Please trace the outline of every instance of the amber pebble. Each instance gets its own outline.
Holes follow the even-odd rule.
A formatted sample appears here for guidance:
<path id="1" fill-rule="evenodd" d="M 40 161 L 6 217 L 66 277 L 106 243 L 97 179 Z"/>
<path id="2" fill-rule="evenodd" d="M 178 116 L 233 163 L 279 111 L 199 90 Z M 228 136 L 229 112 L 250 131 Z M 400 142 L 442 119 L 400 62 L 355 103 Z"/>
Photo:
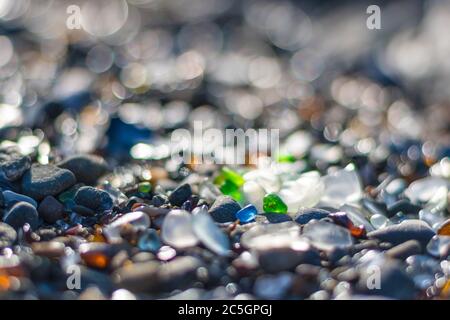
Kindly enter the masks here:
<path id="1" fill-rule="evenodd" d="M 160 167 L 153 167 L 150 169 L 151 173 L 151 182 L 153 183 L 166 178 L 168 177 L 168 173 L 167 172 L 164 168 Z"/>
<path id="2" fill-rule="evenodd" d="M 446 299 L 450 298 L 450 280 L 447 280 L 447 281 L 441 290 L 441 298 L 448 298 Z"/>
<path id="3" fill-rule="evenodd" d="M 112 257 L 113 253 L 112 249 L 109 244 L 104 243 L 93 242 L 89 243 L 85 243 L 80 245 L 79 250 L 80 256 L 87 266 L 99 269 L 104 269 L 108 267 Z"/>
<path id="4" fill-rule="evenodd" d="M 60 257 L 65 254 L 64 253 L 65 246 L 63 243 L 55 241 L 46 241 L 42 242 L 37 242 L 32 244 L 31 247 L 35 255 L 44 256 L 50 258 L 56 258 Z"/>
<path id="5" fill-rule="evenodd" d="M 437 234 L 440 235 L 446 236 L 450 236 L 450 219 L 448 219 L 440 225 L 437 231 Z"/>
<path id="6" fill-rule="evenodd" d="M 109 264 L 110 258 L 108 257 L 104 254 L 100 252 L 87 252 L 80 255 L 83 260 L 87 266 L 100 269 L 105 269 Z"/>
<path id="7" fill-rule="evenodd" d="M 9 276 L 6 274 L 2 273 L 1 275 L 0 273 L 0 291 L 6 291 L 10 289 L 11 285 L 10 276 Z"/>

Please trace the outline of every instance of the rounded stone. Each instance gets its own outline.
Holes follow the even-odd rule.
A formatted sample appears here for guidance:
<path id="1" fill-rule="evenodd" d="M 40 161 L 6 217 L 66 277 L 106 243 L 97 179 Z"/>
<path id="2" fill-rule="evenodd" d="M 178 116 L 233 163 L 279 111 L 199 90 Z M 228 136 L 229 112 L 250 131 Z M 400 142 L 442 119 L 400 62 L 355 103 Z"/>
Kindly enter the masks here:
<path id="1" fill-rule="evenodd" d="M 172 192 L 169 196 L 169 200 L 172 205 L 176 206 L 181 207 L 185 201 L 186 201 L 191 197 L 192 193 L 192 192 L 191 188 L 189 184 L 183 184 L 172 191 Z"/>
<path id="2" fill-rule="evenodd" d="M 8 181 L 15 181 L 21 178 L 25 171 L 29 169 L 31 165 L 31 161 L 30 157 L 21 155 L 19 151 L 16 147 L 12 146 L 13 147 L 6 147 L 0 148 L 0 179 L 4 179 Z"/>
<path id="3" fill-rule="evenodd" d="M 383 242 L 388 242 L 394 245 L 398 245 L 409 240 L 417 240 L 421 245 L 424 249 L 430 240 L 436 233 L 428 226 L 428 224 L 420 220 L 411 219 L 413 220 L 406 220 L 398 224 L 389 226 L 367 233 L 368 238 L 372 239 L 376 239 Z"/>
<path id="4" fill-rule="evenodd" d="M 4 199 L 4 203 L 6 207 L 11 207 L 16 203 L 21 202 L 25 202 L 29 203 L 35 207 L 37 207 L 37 202 L 33 199 L 29 197 L 9 190 L 4 190 L 6 191 L 3 191 L 2 195 Z"/>
<path id="5" fill-rule="evenodd" d="M 175 248 L 180 249 L 191 247 L 195 246 L 198 242 L 198 238 L 193 229 L 192 222 L 192 215 L 188 212 L 184 210 L 171 210 L 164 219 L 162 227 L 161 236 L 162 240 L 167 244 Z"/>
<path id="6" fill-rule="evenodd" d="M 295 221 L 296 222 L 303 225 L 306 224 L 313 219 L 318 220 L 328 217 L 330 213 L 329 211 L 317 208 L 309 208 L 305 209 L 301 209 L 297 214 L 294 219 Z"/>
<path id="7" fill-rule="evenodd" d="M 83 206 L 92 210 L 96 212 L 102 212 L 111 209 L 113 206 L 113 201 L 109 194 L 102 190 L 89 186 L 85 186 L 78 189 L 75 195 L 74 200 L 77 205 Z"/>
<path id="8" fill-rule="evenodd" d="M 215 221 L 221 223 L 232 222 L 236 220 L 236 213 L 242 208 L 235 200 L 228 196 L 219 196 L 215 201 L 209 210 L 209 212 Z"/>
<path id="9" fill-rule="evenodd" d="M 21 228 L 25 223 L 29 224 L 32 230 L 34 230 L 38 227 L 39 223 L 38 213 L 36 209 L 31 204 L 24 202 L 19 202 L 12 207 L 6 214 L 3 219 L 5 223 L 9 224 L 11 226 L 16 229 Z"/>
<path id="10" fill-rule="evenodd" d="M 96 155 L 84 154 L 72 156 L 58 163 L 58 167 L 70 170 L 76 177 L 77 181 L 89 185 L 94 185 L 98 180 L 102 176 L 108 171 L 108 166 L 106 162 L 102 157 Z"/>
<path id="11" fill-rule="evenodd" d="M 44 199 L 40 204 L 38 208 L 38 212 L 40 217 L 46 222 L 52 224 L 63 217 L 64 211 L 64 206 L 57 200 L 52 196 L 48 196 L 44 198 Z"/>
<path id="12" fill-rule="evenodd" d="M 5 223 L 0 222 L 0 248 L 3 248 L 8 247 L 13 245 L 17 238 L 17 234 L 15 230 L 9 225 Z"/>
<path id="13" fill-rule="evenodd" d="M 70 170 L 62 169 L 52 165 L 44 165 L 34 164 L 24 175 L 22 179 L 22 190 L 24 194 L 36 200 L 41 200 L 47 196 L 51 195 L 54 196 L 71 187 L 76 183 L 76 179 L 74 175 Z"/>

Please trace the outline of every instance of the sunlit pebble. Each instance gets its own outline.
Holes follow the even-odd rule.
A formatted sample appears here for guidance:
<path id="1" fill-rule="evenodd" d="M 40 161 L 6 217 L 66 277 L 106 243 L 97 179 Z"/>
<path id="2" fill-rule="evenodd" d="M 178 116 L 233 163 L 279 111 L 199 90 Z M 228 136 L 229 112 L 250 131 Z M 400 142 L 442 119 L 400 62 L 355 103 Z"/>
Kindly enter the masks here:
<path id="1" fill-rule="evenodd" d="M 6 126 L 9 126 L 20 125 L 22 121 L 22 114 L 20 109 L 16 106 L 5 104 L 0 104 L 0 115 L 1 113 L 0 122 L 0 128 L 2 128 Z"/>
<path id="2" fill-rule="evenodd" d="M 30 0 L 2 0 L 4 1 L 0 1 L 0 19 L 6 21 L 13 20 L 20 17 L 21 16 L 26 12 L 30 4 Z"/>
<path id="3" fill-rule="evenodd" d="M 114 59 L 114 55 L 112 51 L 109 47 L 102 45 L 97 45 L 91 49 L 88 53 L 86 57 L 86 64 L 90 70 L 96 73 L 101 73 L 107 71 L 112 66 Z"/>
<path id="4" fill-rule="evenodd" d="M 175 257 L 176 255 L 176 250 L 169 246 L 164 246 L 162 247 L 161 247 L 157 254 L 157 258 L 160 260 L 165 261 L 167 261 Z"/>
<path id="5" fill-rule="evenodd" d="M 331 123 L 327 125 L 326 126 L 324 130 L 324 137 L 328 140 L 332 142 L 334 142 L 338 141 L 340 134 L 342 131 L 342 125 L 338 123 Z"/>
<path id="6" fill-rule="evenodd" d="M 14 90 L 11 90 L 3 94 L 3 102 L 10 105 L 19 106 L 22 104 L 22 95 L 18 92 Z"/>
<path id="7" fill-rule="evenodd" d="M 135 295 L 131 292 L 125 289 L 118 289 L 112 293 L 112 295 L 111 299 L 114 300 L 135 300 L 137 299 Z"/>
<path id="8" fill-rule="evenodd" d="M 186 120 L 191 108 L 187 102 L 179 100 L 175 100 L 168 103 L 164 106 L 163 111 L 164 119 L 164 123 L 169 126 L 173 126 L 178 124 Z"/>
<path id="9" fill-rule="evenodd" d="M 205 65 L 204 57 L 195 51 L 189 51 L 179 56 L 176 61 L 176 70 L 177 74 L 181 79 L 186 80 L 190 80 L 198 77 L 202 75 L 204 71 Z"/>
<path id="10" fill-rule="evenodd" d="M 24 136 L 20 138 L 19 137 L 18 144 L 19 148 L 22 154 L 27 155 L 31 154 L 39 144 L 41 140 L 37 137 L 32 135 L 27 135 L 29 136 Z"/>
<path id="11" fill-rule="evenodd" d="M 418 138 L 422 132 L 423 128 L 422 121 L 416 114 L 414 114 L 409 105 L 404 101 L 398 100 L 391 105 L 388 110 L 387 116 L 390 126 L 401 133 L 409 137 Z"/>
<path id="12" fill-rule="evenodd" d="M 317 79 L 322 73 L 324 69 L 324 62 L 317 52 L 315 52 L 310 49 L 302 49 L 295 54 L 291 59 L 290 64 L 293 73 L 296 78 L 300 80 L 309 81 L 313 81 Z"/>
<path id="13" fill-rule="evenodd" d="M 228 109 L 234 113 L 238 114 L 244 118 L 251 120 L 255 119 L 261 115 L 263 108 L 262 101 L 255 95 L 242 91 L 238 92 L 234 92 L 230 94 L 226 98 L 226 105 Z"/>
<path id="14" fill-rule="evenodd" d="M 288 2 L 275 2 L 270 4 L 266 9 L 267 10 L 265 19 L 263 21 L 264 25 L 263 27 L 265 32 L 271 41 L 278 47 L 289 50 L 295 50 L 303 46 L 311 39 L 312 33 L 312 25 L 310 19 L 306 14 L 293 4 Z"/>
<path id="15" fill-rule="evenodd" d="M 0 36 L 0 48 L 2 48 L 2 50 L 0 50 L 0 67 L 1 67 L 7 64 L 11 59 L 14 53 L 14 49 L 12 44 L 8 37 L 4 36 Z"/>
<path id="16" fill-rule="evenodd" d="M 131 89 L 135 89 L 145 85 L 147 80 L 147 72 L 146 68 L 142 65 L 137 63 L 131 63 L 124 68 L 123 68 L 121 73 L 120 78 L 124 86 Z"/>
<path id="17" fill-rule="evenodd" d="M 128 6 L 126 0 L 98 0 L 94 1 L 89 1 L 85 2 L 81 9 L 82 25 L 84 30 L 93 36 L 102 37 L 111 35 L 115 33 L 125 25 L 128 17 Z"/>
<path id="18" fill-rule="evenodd" d="M 266 57 L 258 57 L 253 59 L 250 63 L 248 73 L 248 77 L 250 82 L 255 86 L 261 88 L 269 88 L 275 86 L 279 81 L 281 77 L 281 70 L 277 60 L 272 58 Z"/>

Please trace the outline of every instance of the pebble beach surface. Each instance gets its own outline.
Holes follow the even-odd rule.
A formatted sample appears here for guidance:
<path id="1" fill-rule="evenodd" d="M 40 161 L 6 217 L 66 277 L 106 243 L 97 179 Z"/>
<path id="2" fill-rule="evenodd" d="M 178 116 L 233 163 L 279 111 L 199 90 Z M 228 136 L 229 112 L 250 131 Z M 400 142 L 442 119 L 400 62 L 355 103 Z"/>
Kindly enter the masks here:
<path id="1" fill-rule="evenodd" d="M 308 10 L 315 1 L 305 1 L 304 9 L 288 1 L 244 1 L 227 6 L 226 1 L 197 1 L 190 11 L 169 0 L 167 6 L 144 6 L 148 1 L 113 1 L 127 5 L 128 20 L 116 28 L 121 6 L 110 5 L 111 24 L 97 26 L 98 1 L 89 2 L 85 28 L 74 31 L 50 24 L 57 19 L 41 19 L 37 29 L 34 18 L 43 14 L 32 0 L 29 10 L 37 15 L 0 12 L 0 44 L 12 54 L 0 53 L 0 78 L 3 101 L 0 106 L 0 299 L 287 299 L 291 300 L 368 299 L 450 299 L 450 120 L 446 77 L 417 57 L 417 69 L 407 64 L 404 33 L 418 35 L 407 48 L 414 49 L 420 39 L 428 39 L 437 65 L 447 65 L 447 46 L 433 47 L 436 29 L 450 27 L 435 16 L 450 10 L 434 3 L 412 15 L 412 19 L 428 21 L 412 29 L 389 23 L 370 45 L 356 31 L 350 43 L 334 43 L 312 21 L 348 40 L 347 27 L 329 21 L 350 21 L 356 14 L 353 7 L 344 18 L 326 10 Z M 275 152 L 256 152 L 250 147 L 244 150 L 244 162 L 227 161 L 227 150 L 204 161 L 215 144 L 173 146 L 171 138 L 178 128 L 192 132 L 199 121 L 205 129 L 278 129 L 279 147 Z M 178 157 L 189 148 L 190 158 Z M 49 6 L 48 11 L 55 14 L 60 8 Z"/>

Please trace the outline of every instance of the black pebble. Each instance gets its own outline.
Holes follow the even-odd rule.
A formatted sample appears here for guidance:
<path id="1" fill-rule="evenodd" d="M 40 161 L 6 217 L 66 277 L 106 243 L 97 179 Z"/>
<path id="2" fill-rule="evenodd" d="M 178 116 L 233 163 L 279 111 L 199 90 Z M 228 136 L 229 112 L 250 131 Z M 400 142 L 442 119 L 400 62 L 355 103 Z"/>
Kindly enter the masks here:
<path id="1" fill-rule="evenodd" d="M 191 197 L 192 193 L 192 192 L 191 188 L 189 184 L 184 184 L 174 189 L 176 190 L 173 190 L 169 197 L 169 200 L 172 205 L 176 206 L 181 207 L 183 203 Z"/>
<path id="2" fill-rule="evenodd" d="M 56 199 L 52 196 L 47 196 L 40 204 L 38 208 L 39 216 L 46 222 L 51 224 L 62 218 L 64 213 L 64 206 Z"/>
<path id="3" fill-rule="evenodd" d="M 22 227 L 25 223 L 29 224 L 32 230 L 34 230 L 38 227 L 39 223 L 38 213 L 36 209 L 30 204 L 25 202 L 19 202 L 12 207 L 6 214 L 3 221 L 12 226 L 13 228 L 18 229 Z"/>
<path id="4" fill-rule="evenodd" d="M 72 210 L 78 214 L 82 216 L 89 217 L 89 216 L 93 216 L 95 215 L 95 211 L 91 209 L 81 205 L 77 205 L 73 206 Z"/>
<path id="5" fill-rule="evenodd" d="M 159 207 L 168 202 L 168 200 L 167 196 L 161 195 L 158 194 L 158 195 L 153 196 L 152 201 L 151 199 L 151 204 L 156 207 Z"/>
<path id="6" fill-rule="evenodd" d="M 215 221 L 221 223 L 231 222 L 236 220 L 236 213 L 242 208 L 235 200 L 228 196 L 219 196 L 215 201 L 209 210 L 209 212 Z"/>
<path id="7" fill-rule="evenodd" d="M 85 154 L 83 155 L 76 155 L 68 158 L 58 163 L 58 167 L 70 170 L 76 177 L 77 181 L 89 185 L 94 185 L 100 177 L 104 175 L 108 171 L 108 167 L 106 161 L 101 157 L 94 155 Z"/>
<path id="8" fill-rule="evenodd" d="M 369 239 L 376 239 L 383 242 L 387 242 L 396 245 L 400 244 L 409 240 L 417 240 L 421 245 L 424 249 L 428 243 L 435 233 L 426 223 L 420 220 L 410 219 L 412 220 L 405 220 L 399 224 L 387 226 L 387 227 L 370 232 L 367 235 Z"/>
<path id="9" fill-rule="evenodd" d="M 402 212 L 405 214 L 413 214 L 417 215 L 422 208 L 419 206 L 413 204 L 407 200 L 403 199 L 396 202 L 390 206 L 388 208 L 388 217 L 392 217 L 397 214 L 397 213 Z"/>
<path id="10" fill-rule="evenodd" d="M 41 200 L 47 196 L 51 195 L 54 196 L 71 187 L 76 183 L 76 179 L 74 175 L 71 171 L 50 165 L 42 165 L 34 164 L 24 175 L 22 179 L 22 188 L 23 194 L 31 197 L 36 200 Z"/>
<path id="11" fill-rule="evenodd" d="M 294 219 L 298 224 L 302 224 L 302 225 L 306 224 L 313 219 L 318 220 L 325 218 L 329 216 L 330 212 L 326 210 L 317 208 L 309 208 L 307 209 L 302 209 L 299 211 Z"/>
<path id="12" fill-rule="evenodd" d="M 270 213 L 265 213 L 264 215 L 270 223 L 280 223 L 288 221 L 292 221 L 292 219 L 288 214 Z"/>
<path id="13" fill-rule="evenodd" d="M 389 249 L 385 252 L 387 256 L 397 259 L 404 260 L 410 256 L 413 255 L 419 254 L 422 252 L 420 243 L 416 240 L 410 240 Z"/>
<path id="14" fill-rule="evenodd" d="M 99 212 L 111 209 L 113 206 L 113 201 L 107 192 L 89 186 L 85 186 L 80 188 L 76 193 L 74 199 L 75 203 L 82 206 L 86 207 L 96 212 Z"/>

